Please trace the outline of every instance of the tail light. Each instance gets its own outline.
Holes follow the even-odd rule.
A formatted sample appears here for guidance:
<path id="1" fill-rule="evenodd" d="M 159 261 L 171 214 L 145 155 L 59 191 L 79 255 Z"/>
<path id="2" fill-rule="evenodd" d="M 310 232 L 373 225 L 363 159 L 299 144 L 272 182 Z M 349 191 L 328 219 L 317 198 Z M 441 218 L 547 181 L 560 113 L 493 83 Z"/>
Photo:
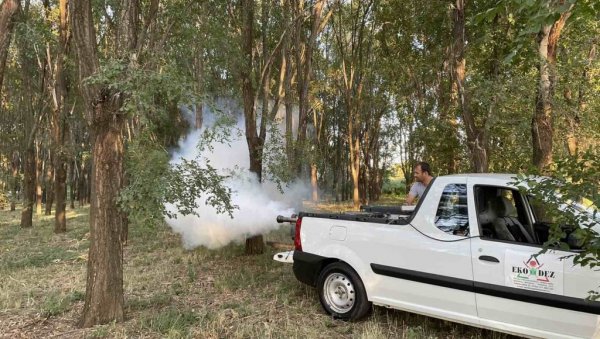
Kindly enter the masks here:
<path id="1" fill-rule="evenodd" d="M 302 251 L 301 237 L 300 236 L 301 230 L 301 226 L 302 218 L 300 217 L 298 217 L 295 225 L 295 229 L 294 242 L 295 250 L 300 251 Z"/>

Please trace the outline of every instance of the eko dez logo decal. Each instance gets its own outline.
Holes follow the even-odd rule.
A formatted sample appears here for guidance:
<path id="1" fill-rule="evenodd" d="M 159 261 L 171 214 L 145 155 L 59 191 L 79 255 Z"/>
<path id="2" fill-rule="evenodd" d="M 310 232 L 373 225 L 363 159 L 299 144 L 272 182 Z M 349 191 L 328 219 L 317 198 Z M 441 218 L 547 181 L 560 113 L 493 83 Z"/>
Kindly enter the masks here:
<path id="1" fill-rule="evenodd" d="M 525 253 L 513 251 L 507 251 L 505 259 L 505 282 L 506 286 L 513 287 L 535 291 L 556 294 L 563 294 L 563 263 L 559 258 L 559 256 L 548 253 L 536 256 L 529 253 Z"/>
<path id="2" fill-rule="evenodd" d="M 516 278 L 521 279 L 529 280 L 534 279 L 540 282 L 550 283 L 550 278 L 554 278 L 557 272 L 543 269 L 545 264 L 540 263 L 536 257 L 532 255 L 528 260 L 524 261 L 522 266 L 512 266 L 512 272 L 517 274 Z"/>

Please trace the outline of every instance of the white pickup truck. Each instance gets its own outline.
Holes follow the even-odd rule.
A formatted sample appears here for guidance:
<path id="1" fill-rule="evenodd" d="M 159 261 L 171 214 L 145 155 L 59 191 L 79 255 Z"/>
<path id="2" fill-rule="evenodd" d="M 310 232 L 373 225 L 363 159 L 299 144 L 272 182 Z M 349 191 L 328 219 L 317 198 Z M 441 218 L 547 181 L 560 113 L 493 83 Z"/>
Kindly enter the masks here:
<path id="1" fill-rule="evenodd" d="M 571 258 L 563 259 L 577 251 L 577 243 L 569 241 L 572 251 L 551 251 L 537 256 L 548 237 L 548 224 L 538 220 L 526 197 L 510 184 L 516 175 L 490 174 L 466 174 L 436 177 L 412 212 L 406 213 L 399 209 L 372 208 L 362 212 L 332 214 L 300 213 L 294 218 L 278 217 L 279 222 L 295 222 L 295 251 L 286 255 L 293 256 L 293 271 L 299 281 L 317 287 L 321 303 L 326 311 L 337 319 L 354 320 L 366 315 L 374 304 L 523 336 L 549 338 L 600 337 L 600 302 L 586 300 L 589 291 L 599 289 L 600 272 L 574 265 Z M 285 262 L 284 253 L 274 257 Z"/>

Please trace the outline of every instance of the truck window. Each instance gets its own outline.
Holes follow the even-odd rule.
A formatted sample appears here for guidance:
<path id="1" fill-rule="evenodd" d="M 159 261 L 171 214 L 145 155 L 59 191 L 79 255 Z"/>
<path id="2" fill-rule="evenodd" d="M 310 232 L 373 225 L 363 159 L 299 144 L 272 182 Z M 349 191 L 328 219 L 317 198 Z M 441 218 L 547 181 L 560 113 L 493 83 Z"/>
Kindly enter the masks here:
<path id="1" fill-rule="evenodd" d="M 516 190 L 501 187 L 483 186 L 477 186 L 475 190 L 476 204 L 480 229 L 480 233 L 483 239 L 493 239 L 523 243 L 535 244 L 539 243 L 528 216 L 525 206 L 523 198 L 520 193 Z"/>
<path id="2" fill-rule="evenodd" d="M 468 235 L 468 219 L 467 196 L 467 189 L 465 184 L 449 184 L 444 188 L 437 211 L 435 219 L 436 226 L 441 230 L 445 232 L 457 235 Z"/>

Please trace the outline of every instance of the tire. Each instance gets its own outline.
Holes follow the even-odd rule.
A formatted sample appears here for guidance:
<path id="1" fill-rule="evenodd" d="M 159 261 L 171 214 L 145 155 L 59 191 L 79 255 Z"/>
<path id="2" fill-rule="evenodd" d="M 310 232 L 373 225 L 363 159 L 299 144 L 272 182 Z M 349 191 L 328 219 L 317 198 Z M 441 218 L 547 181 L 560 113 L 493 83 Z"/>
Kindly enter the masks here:
<path id="1" fill-rule="evenodd" d="M 364 286 L 358 274 L 347 264 L 340 262 L 336 262 L 326 266 L 321 272 L 319 276 L 317 285 L 321 304 L 327 313 L 334 318 L 349 321 L 358 320 L 366 315 L 371 309 L 371 302 L 368 301 Z"/>

